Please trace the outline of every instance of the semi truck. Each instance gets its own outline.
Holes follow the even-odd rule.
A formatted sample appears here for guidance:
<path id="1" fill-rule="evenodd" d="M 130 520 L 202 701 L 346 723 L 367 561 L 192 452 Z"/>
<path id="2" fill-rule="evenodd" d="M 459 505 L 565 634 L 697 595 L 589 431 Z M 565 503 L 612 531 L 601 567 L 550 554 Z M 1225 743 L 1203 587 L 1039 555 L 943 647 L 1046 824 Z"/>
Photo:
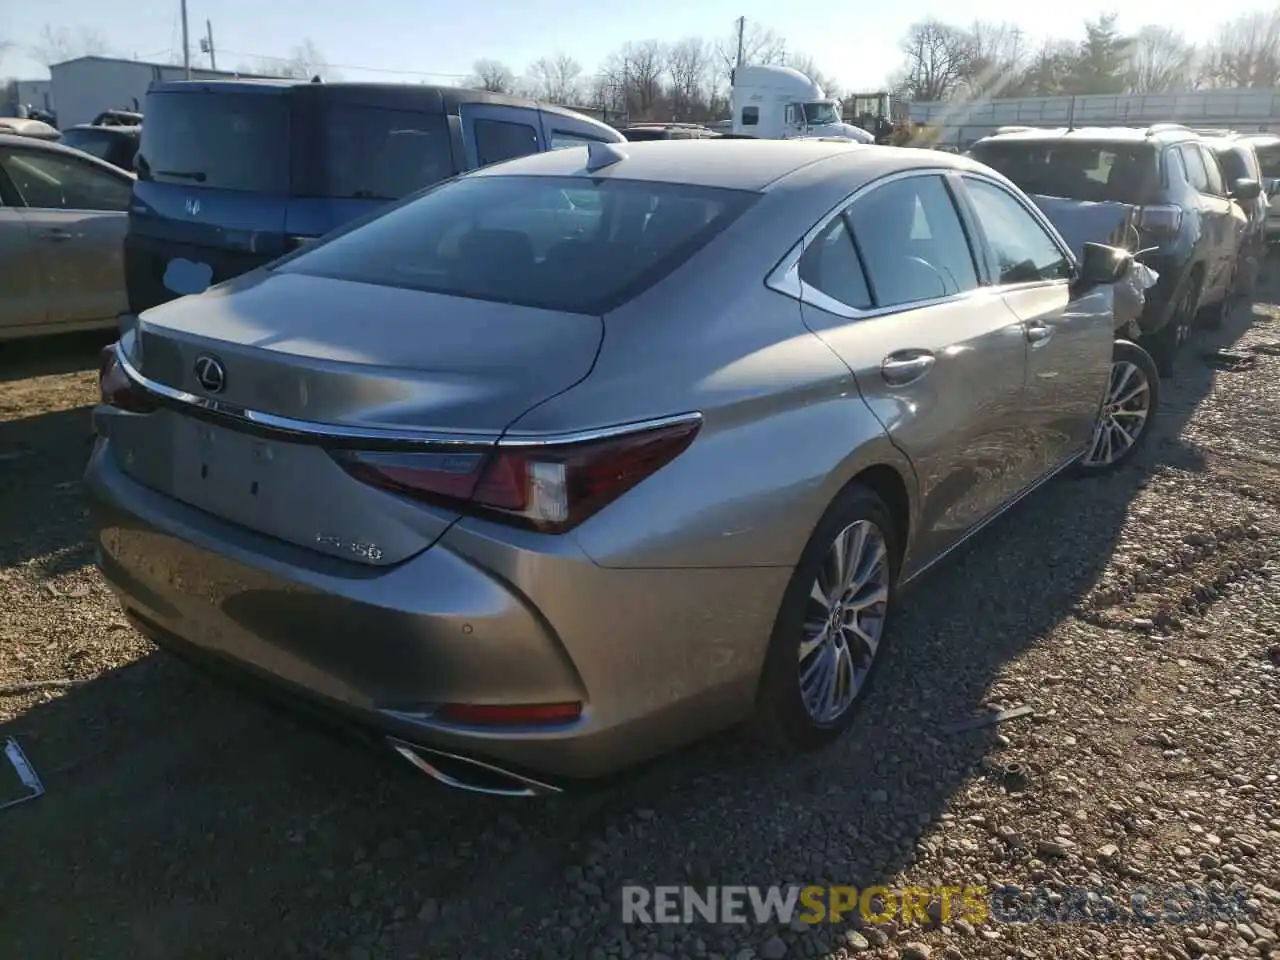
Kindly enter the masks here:
<path id="1" fill-rule="evenodd" d="M 734 69 L 731 89 L 732 134 L 766 139 L 790 139 L 804 137 L 841 137 L 865 143 L 875 142 L 876 136 L 864 128 L 843 122 L 840 102 L 827 96 L 814 80 L 794 68 L 768 65 L 746 65 Z"/>

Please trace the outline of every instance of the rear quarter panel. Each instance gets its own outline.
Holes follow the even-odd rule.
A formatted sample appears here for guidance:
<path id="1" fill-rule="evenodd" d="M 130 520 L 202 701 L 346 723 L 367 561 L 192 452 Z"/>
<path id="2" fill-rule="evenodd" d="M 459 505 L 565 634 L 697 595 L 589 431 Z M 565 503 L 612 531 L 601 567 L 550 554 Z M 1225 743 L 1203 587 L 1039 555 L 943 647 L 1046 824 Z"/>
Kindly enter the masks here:
<path id="1" fill-rule="evenodd" d="M 767 210 L 751 213 L 655 288 L 606 318 L 604 342 L 594 369 L 584 382 L 533 409 L 513 425 L 511 433 L 532 434 L 596 427 L 694 411 L 704 414 L 702 429 L 689 450 L 574 531 L 584 551 L 601 566 L 626 568 L 794 566 L 813 528 L 839 490 L 860 470 L 879 463 L 894 466 L 911 496 L 916 486 L 911 469 L 865 404 L 850 370 L 804 326 L 798 302 L 764 287 L 764 277 L 800 234 L 770 229 Z"/>

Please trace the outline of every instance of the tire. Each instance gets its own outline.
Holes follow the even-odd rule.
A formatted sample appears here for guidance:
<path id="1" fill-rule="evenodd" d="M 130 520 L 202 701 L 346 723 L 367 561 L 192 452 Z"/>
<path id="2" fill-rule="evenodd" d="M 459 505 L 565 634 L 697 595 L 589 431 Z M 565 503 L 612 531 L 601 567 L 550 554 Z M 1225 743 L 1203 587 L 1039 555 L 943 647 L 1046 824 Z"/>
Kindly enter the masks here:
<path id="1" fill-rule="evenodd" d="M 1114 344 L 1111 376 L 1090 447 L 1076 469 L 1081 476 L 1095 476 L 1116 470 L 1132 458 L 1145 443 L 1158 413 L 1160 396 L 1160 373 L 1152 357 L 1136 344 L 1121 340 Z M 1117 442 L 1127 442 L 1127 446 L 1118 447 Z M 1134 422 L 1141 423 L 1135 434 Z M 1110 439 L 1112 446 L 1105 445 Z"/>
<path id="2" fill-rule="evenodd" d="M 753 726 L 757 736 L 769 746 L 792 752 L 812 750 L 836 739 L 851 723 L 865 697 L 884 654 L 886 632 L 896 610 L 896 587 L 901 565 L 901 535 L 886 504 L 869 488 L 856 483 L 845 488 L 829 507 L 812 534 L 785 590 L 762 667 Z M 845 642 L 807 642 L 806 624 L 826 622 L 827 628 L 839 614 L 811 599 L 811 592 L 819 583 L 820 574 L 829 583 L 830 553 L 839 537 L 853 532 L 879 538 L 884 557 L 867 578 L 868 586 L 883 596 L 883 601 L 867 608 L 864 639 L 848 631 L 839 631 Z M 827 716 L 806 706 L 801 677 L 811 677 L 810 690 L 823 675 L 817 657 L 835 663 L 835 677 L 846 679 L 844 693 L 852 696 L 837 698 L 837 711 Z M 865 637 L 874 638 L 868 661 Z M 868 598 L 874 591 L 865 588 L 854 595 Z M 875 553 L 863 555 L 868 565 Z M 802 657 L 804 646 L 813 647 Z M 855 622 L 862 616 L 854 611 Z M 848 655 L 841 659 L 840 648 Z"/>
<path id="3" fill-rule="evenodd" d="M 1161 376 L 1170 377 L 1174 375 L 1177 359 L 1190 335 L 1197 311 L 1203 280 L 1202 274 L 1198 270 L 1188 280 L 1165 326 L 1147 339 L 1146 348 L 1155 362 Z"/>

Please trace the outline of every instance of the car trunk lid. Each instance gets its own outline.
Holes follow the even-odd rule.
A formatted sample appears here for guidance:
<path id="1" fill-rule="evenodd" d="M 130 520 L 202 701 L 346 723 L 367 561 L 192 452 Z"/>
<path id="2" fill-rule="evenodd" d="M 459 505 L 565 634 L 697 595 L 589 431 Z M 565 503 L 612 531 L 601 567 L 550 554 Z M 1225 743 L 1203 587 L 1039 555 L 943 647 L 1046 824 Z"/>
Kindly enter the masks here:
<path id="1" fill-rule="evenodd" d="M 182 298 L 144 313 L 123 341 L 127 363 L 167 404 L 151 417 L 121 417 L 111 433 L 124 469 L 140 481 L 189 504 L 259 532 L 314 549 L 372 564 L 394 563 L 430 545 L 457 515 L 445 508 L 422 507 L 356 481 L 327 452 L 337 448 L 422 447 L 430 439 L 471 449 L 493 444 L 507 426 L 533 406 L 574 385 L 589 373 L 604 333 L 600 318 L 309 276 L 255 271 L 198 297 Z"/>

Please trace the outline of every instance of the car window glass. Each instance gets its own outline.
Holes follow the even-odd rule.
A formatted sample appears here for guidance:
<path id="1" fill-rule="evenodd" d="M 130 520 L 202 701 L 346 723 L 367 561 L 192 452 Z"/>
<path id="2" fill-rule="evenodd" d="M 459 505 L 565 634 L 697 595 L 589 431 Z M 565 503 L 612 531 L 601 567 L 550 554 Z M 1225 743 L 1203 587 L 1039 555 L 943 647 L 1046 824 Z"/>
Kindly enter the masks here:
<path id="1" fill-rule="evenodd" d="M 799 263 L 799 277 L 802 283 L 839 302 L 855 308 L 865 309 L 872 305 L 870 293 L 850 234 L 843 216 L 834 219 L 823 231 L 806 246 Z"/>
<path id="2" fill-rule="evenodd" d="M 1224 196 L 1226 192 L 1223 175 L 1219 164 L 1213 153 L 1206 148 L 1202 147 L 1200 152 L 1205 165 L 1207 177 L 1207 191 L 1211 194 L 1218 196 Z"/>
<path id="3" fill-rule="evenodd" d="M 569 147 L 584 146 L 594 142 L 604 142 L 597 138 L 555 130 L 551 134 L 551 150 Z"/>
<path id="4" fill-rule="evenodd" d="M 1191 144 L 1178 148 L 1187 173 L 1188 181 L 1193 188 L 1202 193 L 1208 192 L 1209 183 L 1208 175 L 1203 158 L 1197 145 Z"/>
<path id="5" fill-rule="evenodd" d="M 1166 151 L 1166 161 L 1169 184 L 1174 185 L 1181 183 L 1189 183 L 1190 179 L 1184 162 L 1178 149 L 1174 148 Z"/>
<path id="6" fill-rule="evenodd" d="M 535 128 L 529 124 L 481 119 L 474 122 L 474 133 L 479 164 L 483 166 L 538 152 L 538 137 Z"/>
<path id="7" fill-rule="evenodd" d="M 291 190 L 290 109 L 288 98 L 274 93 L 214 92 L 194 83 L 189 91 L 154 91 L 147 96 L 138 167 L 139 178 L 193 187 L 251 193 L 285 195 Z"/>
<path id="8" fill-rule="evenodd" d="M 73 130 L 64 131 L 61 143 L 65 145 L 82 151 L 103 160 L 110 161 L 115 150 L 115 138 L 110 135 L 104 135 L 95 131 Z"/>
<path id="9" fill-rule="evenodd" d="M 873 302 L 882 307 L 933 299 L 974 289 L 978 284 L 972 253 L 950 193 L 940 176 L 912 176 L 875 188 L 852 204 L 849 213 L 854 239 L 866 265 Z"/>
<path id="10" fill-rule="evenodd" d="M 492 176 L 455 179 L 346 231 L 319 241 L 275 268 L 280 271 L 433 292 L 453 296 L 587 314 L 603 313 L 637 295 L 685 263 L 760 196 L 756 193 L 667 183 L 587 178 Z"/>
<path id="11" fill-rule="evenodd" d="M 72 158 L 21 150 L 0 152 L 0 163 L 22 201 L 28 207 L 46 209 L 120 211 L 127 211 L 131 194 L 131 182 L 113 176 Z"/>
<path id="12" fill-rule="evenodd" d="M 1071 274 L 1071 265 L 1067 256 L 1025 207 L 1006 191 L 988 182 L 966 178 L 966 184 L 980 224 L 995 257 L 999 271 L 998 283 L 1011 284 L 1067 279 Z"/>
<path id="13" fill-rule="evenodd" d="M 416 111 L 397 110 L 329 103 L 322 108 L 321 153 L 315 192 L 326 198 L 394 200 L 450 177 L 456 172 L 451 150 L 449 129 L 445 117 Z"/>

